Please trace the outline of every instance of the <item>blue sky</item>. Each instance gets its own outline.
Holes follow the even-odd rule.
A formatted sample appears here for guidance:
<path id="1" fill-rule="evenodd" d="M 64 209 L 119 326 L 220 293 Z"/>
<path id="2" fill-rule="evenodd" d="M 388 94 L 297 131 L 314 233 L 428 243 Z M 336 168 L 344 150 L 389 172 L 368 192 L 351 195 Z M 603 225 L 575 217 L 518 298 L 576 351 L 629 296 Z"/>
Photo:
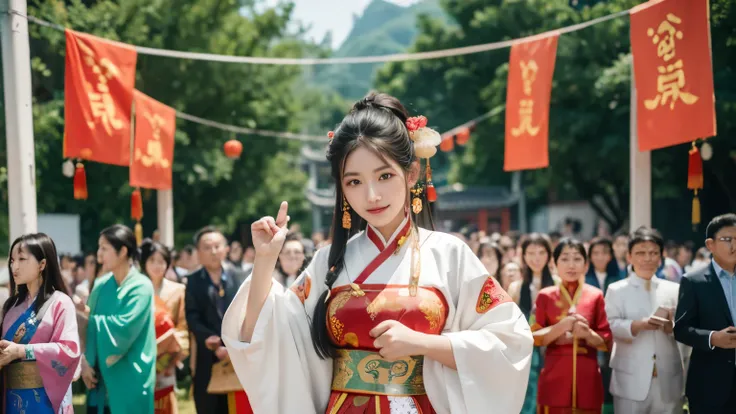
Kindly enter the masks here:
<path id="1" fill-rule="evenodd" d="M 294 17 L 307 25 L 312 25 L 309 35 L 318 41 L 322 40 L 327 31 L 332 31 L 332 48 L 337 48 L 348 36 L 353 23 L 353 14 L 361 15 L 363 11 L 372 0 L 292 0 L 295 4 Z M 401 5 L 409 5 L 417 2 L 417 0 L 386 0 L 393 3 Z M 278 4 L 281 0 L 266 0 L 265 3 L 270 6 Z"/>

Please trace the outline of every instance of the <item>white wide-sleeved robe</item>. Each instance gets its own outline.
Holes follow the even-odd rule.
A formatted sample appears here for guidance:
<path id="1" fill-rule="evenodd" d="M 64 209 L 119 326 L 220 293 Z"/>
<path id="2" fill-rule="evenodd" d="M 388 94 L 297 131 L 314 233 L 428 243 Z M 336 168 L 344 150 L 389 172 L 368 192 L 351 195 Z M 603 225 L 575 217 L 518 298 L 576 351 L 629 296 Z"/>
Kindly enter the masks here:
<path id="1" fill-rule="evenodd" d="M 520 412 L 526 392 L 533 344 L 530 328 L 521 311 L 512 301 L 492 305 L 488 310 L 480 313 L 477 307 L 479 295 L 489 276 L 483 265 L 466 244 L 452 235 L 419 229 L 421 272 L 418 286 L 436 287 L 444 296 L 448 306 L 446 322 L 442 334 L 451 340 L 457 371 L 425 357 L 423 370 L 424 386 L 432 406 L 437 413 L 468 414 L 514 414 Z M 334 361 L 320 359 L 314 350 L 310 332 L 310 322 L 316 302 L 327 287 L 324 282 L 328 268 L 329 246 L 318 251 L 310 264 L 290 289 L 285 289 L 275 282 L 259 315 L 251 342 L 242 342 L 239 337 L 249 295 L 250 279 L 244 282 L 224 317 L 222 336 L 239 379 L 255 413 L 324 413 L 330 398 Z M 399 230 L 387 241 L 375 232 L 381 243 L 370 240 L 365 231 L 352 238 L 346 247 L 345 266 L 333 287 L 349 284 L 380 252 L 379 247 L 389 245 Z M 393 254 L 372 273 L 364 283 L 375 284 L 408 285 L 410 281 L 411 243 L 406 242 L 397 254 Z M 388 397 L 395 400 L 405 397 Z"/>

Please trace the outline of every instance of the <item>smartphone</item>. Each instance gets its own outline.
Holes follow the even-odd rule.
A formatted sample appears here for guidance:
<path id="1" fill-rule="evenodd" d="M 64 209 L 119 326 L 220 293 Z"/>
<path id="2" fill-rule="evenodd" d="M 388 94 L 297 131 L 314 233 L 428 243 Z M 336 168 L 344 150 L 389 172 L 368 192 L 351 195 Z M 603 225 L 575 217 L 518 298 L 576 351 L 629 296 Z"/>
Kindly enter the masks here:
<path id="1" fill-rule="evenodd" d="M 663 325 L 669 323 L 669 320 L 665 318 L 660 317 L 656 315 L 652 315 L 654 316 L 651 316 L 649 321 L 650 323 L 659 324 Z"/>
<path id="2" fill-rule="evenodd" d="M 652 316 L 655 317 L 655 316 L 667 320 L 669 319 L 670 311 L 670 309 L 662 306 L 660 306 L 653 314 Z"/>

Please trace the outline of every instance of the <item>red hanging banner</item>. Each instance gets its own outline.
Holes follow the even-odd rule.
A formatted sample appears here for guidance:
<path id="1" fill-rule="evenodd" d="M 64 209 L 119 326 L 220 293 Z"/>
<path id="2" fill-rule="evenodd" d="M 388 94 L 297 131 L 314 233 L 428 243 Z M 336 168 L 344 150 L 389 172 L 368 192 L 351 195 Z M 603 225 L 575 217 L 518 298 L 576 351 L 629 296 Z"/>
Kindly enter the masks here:
<path id="1" fill-rule="evenodd" d="M 633 58 L 637 105 L 637 136 L 640 151 L 658 149 L 716 135 L 715 102 L 711 50 L 708 0 L 653 0 L 635 7 L 631 13 L 630 35 Z"/>
<path id="2" fill-rule="evenodd" d="M 130 117 L 136 68 L 137 53 L 133 47 L 121 43 L 113 42 L 66 29 L 65 85 L 65 109 L 64 158 L 78 158 L 108 164 L 128 166 L 130 157 Z"/>
<path id="3" fill-rule="evenodd" d="M 509 171 L 542 168 L 549 166 L 548 147 L 548 129 L 551 88 L 556 56 L 558 33 L 538 39 L 515 44 L 511 48 L 507 89 L 505 128 L 505 142 L 504 171 Z"/>
<path id="4" fill-rule="evenodd" d="M 136 90 L 134 95 L 135 121 L 134 157 L 130 165 L 130 186 L 153 189 L 168 190 L 172 188 L 172 169 L 174 150 L 174 137 L 176 125 L 176 113 L 174 109 L 155 100 Z"/>

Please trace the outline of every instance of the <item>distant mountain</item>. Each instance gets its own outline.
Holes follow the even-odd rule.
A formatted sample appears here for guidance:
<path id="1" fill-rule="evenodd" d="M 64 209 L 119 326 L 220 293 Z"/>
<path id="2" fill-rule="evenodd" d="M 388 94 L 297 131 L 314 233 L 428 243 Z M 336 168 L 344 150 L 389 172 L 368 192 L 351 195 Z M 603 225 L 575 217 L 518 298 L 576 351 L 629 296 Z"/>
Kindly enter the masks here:
<path id="1" fill-rule="evenodd" d="M 356 17 L 350 34 L 335 52 L 333 57 L 348 57 L 392 54 L 405 52 L 412 44 L 417 34 L 417 19 L 421 14 L 436 18 L 449 19 L 437 0 L 426 0 L 407 7 L 402 7 L 383 0 L 373 0 L 360 17 Z M 346 99 L 358 99 L 371 89 L 375 72 L 383 64 L 354 64 L 350 65 L 336 65 L 317 69 L 314 73 L 313 83 L 328 90 L 336 91 Z"/>

